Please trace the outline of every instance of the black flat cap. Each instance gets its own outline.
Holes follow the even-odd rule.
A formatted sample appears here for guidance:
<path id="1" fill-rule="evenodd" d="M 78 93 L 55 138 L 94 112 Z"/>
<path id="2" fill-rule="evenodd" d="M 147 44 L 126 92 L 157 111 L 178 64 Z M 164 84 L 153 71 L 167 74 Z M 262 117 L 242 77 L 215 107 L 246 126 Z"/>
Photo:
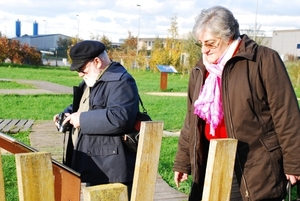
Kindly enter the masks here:
<path id="1" fill-rule="evenodd" d="M 72 63 L 70 69 L 72 71 L 79 69 L 88 61 L 100 55 L 105 49 L 105 45 L 102 43 L 98 41 L 89 40 L 85 40 L 85 41 L 80 42 L 73 46 L 70 50 L 70 56 L 72 60 Z"/>

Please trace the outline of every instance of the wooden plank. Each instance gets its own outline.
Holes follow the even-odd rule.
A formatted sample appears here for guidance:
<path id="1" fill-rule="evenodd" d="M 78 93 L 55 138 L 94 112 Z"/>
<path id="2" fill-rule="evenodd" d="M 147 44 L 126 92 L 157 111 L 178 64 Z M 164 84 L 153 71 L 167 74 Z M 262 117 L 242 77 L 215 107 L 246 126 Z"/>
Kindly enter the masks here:
<path id="1" fill-rule="evenodd" d="M 141 125 L 140 135 L 138 148 L 137 153 L 137 157 L 135 167 L 134 178 L 132 190 L 131 201 L 153 201 L 154 199 L 156 179 L 158 169 L 158 165 L 160 152 L 161 144 L 163 133 L 163 122 L 153 121 L 149 121 L 147 122 L 142 122 Z"/>
<path id="2" fill-rule="evenodd" d="M 19 201 L 25 201 L 42 200 L 53 201 L 55 200 L 54 189 L 54 180 L 50 153 L 42 152 L 36 152 L 34 153 L 29 153 L 17 154 L 15 155 L 16 163 L 16 168 L 18 185 L 19 197 Z"/>
<path id="3" fill-rule="evenodd" d="M 13 129 L 15 125 L 19 120 L 15 119 L 11 120 L 2 130 L 2 132 L 7 133 L 12 129 Z"/>
<path id="4" fill-rule="evenodd" d="M 62 201 L 66 200 L 71 201 L 80 201 L 80 190 L 81 186 L 80 175 L 79 173 L 60 163 L 53 159 L 52 158 L 53 173 L 55 181 L 55 201 Z M 7 135 L 0 132 L 0 147 L 12 153 L 12 154 L 23 153 L 37 152 L 37 150 L 19 141 L 12 137 Z"/>
<path id="5" fill-rule="evenodd" d="M 22 119 L 23 120 L 19 120 L 19 122 L 15 124 L 15 127 L 8 132 L 10 133 L 18 133 L 20 130 L 25 124 L 28 120 Z"/>
<path id="6" fill-rule="evenodd" d="M 28 120 L 24 126 L 20 129 L 21 132 L 26 131 L 31 127 L 34 122 L 34 120 Z"/>
<path id="7" fill-rule="evenodd" d="M 124 184 L 118 183 L 115 183 L 111 184 L 99 185 L 88 187 L 84 187 L 82 188 L 83 194 L 83 200 L 86 201 L 128 201 L 127 188 Z"/>
<path id="8" fill-rule="evenodd" d="M 55 176 L 55 200 L 58 201 L 63 201 L 65 200 L 70 201 L 80 201 L 81 181 L 78 173 L 71 169 L 52 159 L 53 169 L 53 173 Z"/>
<path id="9" fill-rule="evenodd" d="M 2 130 L 10 121 L 11 123 L 11 119 L 7 119 L 3 120 L 0 124 L 0 130 Z"/>
<path id="10" fill-rule="evenodd" d="M 210 145 L 209 149 L 207 166 L 206 171 L 204 186 L 202 201 L 220 200 L 225 201 L 230 201 L 230 195 L 232 182 L 234 165 L 235 161 L 237 144 L 237 140 L 228 138 L 226 139 L 215 139 L 210 141 Z"/>
<path id="11" fill-rule="evenodd" d="M 6 200 L 5 197 L 5 189 L 4 182 L 3 171 L 2 164 L 1 149 L 0 152 L 0 199 L 1 201 L 5 201 Z"/>

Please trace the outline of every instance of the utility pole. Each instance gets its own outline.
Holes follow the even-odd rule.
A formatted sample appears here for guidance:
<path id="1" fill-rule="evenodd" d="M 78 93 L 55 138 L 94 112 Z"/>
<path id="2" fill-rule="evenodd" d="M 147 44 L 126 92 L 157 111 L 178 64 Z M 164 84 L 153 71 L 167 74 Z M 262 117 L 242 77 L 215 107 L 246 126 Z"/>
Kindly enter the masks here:
<path id="1" fill-rule="evenodd" d="M 140 15 L 141 5 L 137 4 L 137 5 L 139 8 L 139 19 L 138 28 L 137 41 L 137 47 L 136 50 L 137 48 L 136 56 L 138 56 L 138 47 L 139 41 L 140 27 Z"/>
<path id="2" fill-rule="evenodd" d="M 42 20 L 44 21 L 44 33 L 46 36 L 46 20 Z"/>
<path id="3" fill-rule="evenodd" d="M 256 38 L 256 34 L 257 30 L 256 31 L 257 27 L 257 19 L 258 5 L 258 0 L 257 0 L 256 5 L 255 21 L 254 30 L 254 35 L 253 39 L 255 42 Z"/>
<path id="4" fill-rule="evenodd" d="M 79 41 L 79 14 L 75 15 L 77 16 L 78 25 L 77 38 L 77 44 Z"/>

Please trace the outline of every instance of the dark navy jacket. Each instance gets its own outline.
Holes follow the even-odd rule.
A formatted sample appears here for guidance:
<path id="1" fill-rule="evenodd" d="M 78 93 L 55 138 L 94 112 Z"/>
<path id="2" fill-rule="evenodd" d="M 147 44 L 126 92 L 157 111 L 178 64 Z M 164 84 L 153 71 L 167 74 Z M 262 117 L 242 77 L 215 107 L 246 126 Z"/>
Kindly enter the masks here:
<path id="1" fill-rule="evenodd" d="M 139 99 L 138 90 L 134 79 L 119 62 L 113 62 L 90 90 L 90 94 L 89 111 L 80 113 L 80 132 L 78 136 L 77 143 L 73 150 L 72 159 L 70 161 L 70 154 L 67 160 L 72 162 L 71 167 L 80 173 L 82 182 L 87 182 L 93 185 L 116 182 L 132 182 L 133 178 L 136 154 L 130 151 L 122 143 L 120 135 L 124 134 L 132 129 L 139 107 Z M 78 87 L 74 87 L 74 100 L 72 105 L 64 110 L 70 113 L 77 111 L 80 100 L 86 86 L 83 81 Z"/>

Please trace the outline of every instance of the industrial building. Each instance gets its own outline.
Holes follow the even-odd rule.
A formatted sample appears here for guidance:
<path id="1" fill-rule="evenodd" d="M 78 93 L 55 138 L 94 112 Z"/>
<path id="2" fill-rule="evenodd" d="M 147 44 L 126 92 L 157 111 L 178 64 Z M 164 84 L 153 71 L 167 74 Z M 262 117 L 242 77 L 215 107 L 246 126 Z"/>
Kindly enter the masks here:
<path id="1" fill-rule="evenodd" d="M 298 57 L 299 60 L 300 58 L 300 29 L 297 29 L 293 30 L 279 30 L 273 31 L 272 48 L 273 49 L 275 50 L 281 55 L 282 59 L 286 59 L 284 57 L 287 55 L 292 55 Z"/>
<path id="2" fill-rule="evenodd" d="M 70 37 L 65 35 L 59 34 L 49 34 L 39 35 L 38 32 L 38 23 L 36 22 L 33 23 L 33 35 L 29 35 L 25 34 L 26 35 L 21 36 L 21 23 L 18 19 L 16 22 L 16 37 L 15 37 L 11 39 L 19 40 L 21 44 L 25 44 L 26 43 L 32 46 L 36 47 L 37 50 L 47 51 L 54 52 L 58 49 L 57 42 L 59 39 L 60 38 L 64 39 L 68 38 L 72 38 Z"/>

